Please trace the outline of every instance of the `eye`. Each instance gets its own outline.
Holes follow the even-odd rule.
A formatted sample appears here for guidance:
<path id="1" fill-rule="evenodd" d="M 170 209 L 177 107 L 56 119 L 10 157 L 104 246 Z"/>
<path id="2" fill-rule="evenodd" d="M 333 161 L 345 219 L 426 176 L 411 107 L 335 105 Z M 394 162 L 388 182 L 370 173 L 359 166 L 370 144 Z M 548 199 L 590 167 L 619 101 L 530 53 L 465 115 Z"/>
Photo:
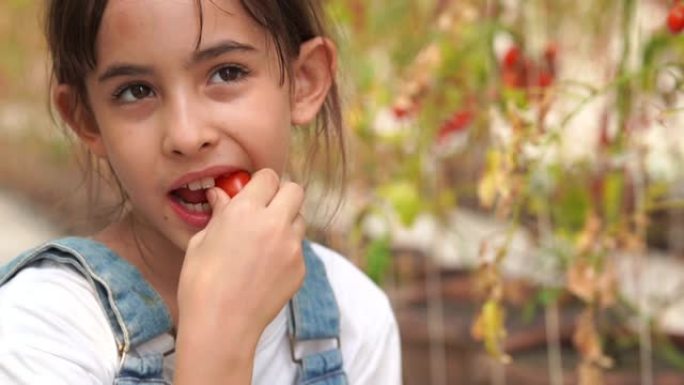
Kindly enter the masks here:
<path id="1" fill-rule="evenodd" d="M 218 83 L 222 83 L 235 82 L 243 79 L 249 72 L 244 68 L 240 66 L 236 65 L 229 65 L 220 68 L 213 73 L 209 81 L 211 84 Z"/>
<path id="2" fill-rule="evenodd" d="M 148 86 L 143 84 L 131 84 L 123 87 L 118 90 L 114 93 L 114 99 L 120 102 L 125 103 L 130 103 L 135 102 L 154 95 L 154 91 Z"/>

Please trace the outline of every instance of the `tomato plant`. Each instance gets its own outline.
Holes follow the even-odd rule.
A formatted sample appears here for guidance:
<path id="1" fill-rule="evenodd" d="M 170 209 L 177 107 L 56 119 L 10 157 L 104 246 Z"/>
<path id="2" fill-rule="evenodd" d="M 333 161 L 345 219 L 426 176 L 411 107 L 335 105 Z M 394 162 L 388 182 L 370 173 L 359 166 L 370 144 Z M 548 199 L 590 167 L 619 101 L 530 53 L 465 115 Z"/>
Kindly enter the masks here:
<path id="1" fill-rule="evenodd" d="M 355 153 L 350 171 L 353 191 L 362 198 L 355 227 L 348 231 L 356 236 L 353 253 L 378 277 L 376 269 L 393 265 L 377 260 L 394 257 L 407 247 L 419 249 L 431 263 L 482 261 L 489 264 L 485 273 L 476 276 L 476 285 L 488 287 L 476 318 L 475 338 L 482 339 L 488 352 L 504 361 L 506 300 L 499 292 L 507 275 L 500 269 L 513 250 L 513 234 L 520 230 L 530 235 L 545 263 L 553 266 L 553 274 L 566 278 L 562 289 L 586 305 L 585 323 L 576 329 L 575 346 L 580 357 L 578 366 L 596 378 L 608 367 L 603 350 L 604 330 L 598 327 L 606 313 L 620 306 L 614 299 L 618 294 L 613 273 L 616 254 L 645 252 L 652 207 L 662 207 L 663 193 L 682 173 L 679 165 L 684 154 L 684 141 L 673 131 L 682 125 L 677 116 L 682 109 L 684 77 L 681 66 L 684 42 L 677 34 L 684 30 L 684 4 L 680 1 L 655 2 L 627 0 L 586 1 L 581 8 L 572 0 L 511 1 L 399 0 L 338 0 L 330 2 L 330 13 L 343 24 L 341 67 L 350 72 L 349 97 L 345 112 Z M 510 228 L 507 241 L 493 246 L 485 240 L 456 239 L 450 236 L 459 215 L 466 212 L 497 219 Z M 413 232 L 432 242 L 407 242 L 405 234 Z M 638 336 L 643 347 L 649 347 L 646 323 Z M 657 11 L 662 17 L 655 23 L 642 15 Z M 479 241 L 478 254 L 461 252 Z M 389 224 L 383 228 L 372 213 Z M 543 290 L 558 290 L 555 286 L 539 287 Z M 581 385 L 601 383 L 582 380 Z"/>

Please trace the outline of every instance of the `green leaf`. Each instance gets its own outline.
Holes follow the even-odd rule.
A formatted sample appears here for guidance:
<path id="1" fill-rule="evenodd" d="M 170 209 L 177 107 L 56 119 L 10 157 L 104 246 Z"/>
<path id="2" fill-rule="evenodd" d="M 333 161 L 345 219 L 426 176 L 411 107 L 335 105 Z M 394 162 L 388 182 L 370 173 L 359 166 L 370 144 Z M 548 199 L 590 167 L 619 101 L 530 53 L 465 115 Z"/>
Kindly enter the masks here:
<path id="1" fill-rule="evenodd" d="M 366 253 L 366 273 L 375 283 L 379 285 L 383 282 L 391 263 L 391 257 L 389 237 L 382 237 L 384 238 L 379 238 L 372 241 L 369 246 Z"/>
<path id="2" fill-rule="evenodd" d="M 401 222 L 404 226 L 410 227 L 423 208 L 419 193 L 414 183 L 407 181 L 399 181 L 394 183 L 380 187 L 379 192 L 380 196 L 388 200 L 398 215 Z"/>
<path id="3" fill-rule="evenodd" d="M 621 194 L 624 187 L 624 178 L 622 173 L 614 172 L 616 173 L 611 173 L 606 176 L 604 182 L 605 184 L 603 194 L 604 215 L 607 221 L 608 227 L 617 223 L 620 219 L 623 195 Z"/>
<path id="4" fill-rule="evenodd" d="M 557 301 L 563 291 L 559 288 L 549 287 L 541 289 L 538 295 L 538 299 L 545 307 L 552 303 Z"/>
<path id="5" fill-rule="evenodd" d="M 571 234 L 577 232 L 583 227 L 586 213 L 589 206 L 589 196 L 586 190 L 580 185 L 576 179 L 568 178 L 565 182 L 555 198 L 554 203 L 551 207 L 552 216 L 559 230 L 562 229 Z"/>
<path id="6" fill-rule="evenodd" d="M 662 358 L 669 363 L 674 366 L 680 369 L 684 370 L 684 352 L 677 348 L 667 337 L 663 336 L 664 337 L 659 338 L 658 344 L 657 351 Z"/>

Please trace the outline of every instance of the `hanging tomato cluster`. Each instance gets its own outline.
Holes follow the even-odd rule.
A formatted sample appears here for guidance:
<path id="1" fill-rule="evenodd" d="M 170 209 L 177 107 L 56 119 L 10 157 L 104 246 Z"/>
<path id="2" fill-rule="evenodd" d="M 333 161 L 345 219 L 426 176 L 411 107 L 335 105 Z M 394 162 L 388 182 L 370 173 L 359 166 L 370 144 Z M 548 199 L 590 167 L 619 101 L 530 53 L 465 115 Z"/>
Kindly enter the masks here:
<path id="1" fill-rule="evenodd" d="M 501 74 L 504 85 L 511 88 L 528 90 L 533 88 L 544 89 L 552 85 L 555 79 L 556 71 L 557 46 L 553 43 L 549 43 L 544 50 L 541 60 L 536 61 L 522 54 L 521 49 L 518 45 L 514 45 L 509 48 L 504 55 L 501 61 Z"/>
<path id="2" fill-rule="evenodd" d="M 667 19 L 667 25 L 669 29 L 673 34 L 677 34 L 684 30 L 684 4 L 679 1 L 677 1 L 673 7 L 669 11 Z"/>
<path id="3" fill-rule="evenodd" d="M 447 120 L 441 125 L 437 135 L 438 142 L 443 142 L 453 135 L 461 133 L 467 130 L 473 122 L 474 116 L 474 112 L 470 109 L 464 108 L 457 111 Z"/>

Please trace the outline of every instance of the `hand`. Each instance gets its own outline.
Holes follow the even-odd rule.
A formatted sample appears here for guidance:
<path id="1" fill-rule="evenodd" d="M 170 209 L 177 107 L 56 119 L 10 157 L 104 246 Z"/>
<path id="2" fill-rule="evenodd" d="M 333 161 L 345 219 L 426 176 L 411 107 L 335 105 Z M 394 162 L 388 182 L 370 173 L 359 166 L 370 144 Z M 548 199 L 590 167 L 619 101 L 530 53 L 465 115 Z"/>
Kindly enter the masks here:
<path id="1" fill-rule="evenodd" d="M 301 247 L 305 232 L 304 220 L 299 214 L 304 196 L 302 187 L 290 182 L 281 183 L 278 176 L 273 170 L 265 169 L 255 173 L 250 181 L 238 195 L 231 199 L 220 189 L 212 188 L 207 195 L 213 211 L 212 218 L 206 228 L 191 238 L 187 249 L 178 289 L 179 314 L 177 351 L 181 346 L 181 338 L 186 338 L 187 346 L 192 346 L 195 354 L 199 351 L 206 353 L 205 359 L 214 360 L 223 367 L 244 350 L 253 351 L 263 330 L 301 286 L 304 278 L 305 268 Z"/>

